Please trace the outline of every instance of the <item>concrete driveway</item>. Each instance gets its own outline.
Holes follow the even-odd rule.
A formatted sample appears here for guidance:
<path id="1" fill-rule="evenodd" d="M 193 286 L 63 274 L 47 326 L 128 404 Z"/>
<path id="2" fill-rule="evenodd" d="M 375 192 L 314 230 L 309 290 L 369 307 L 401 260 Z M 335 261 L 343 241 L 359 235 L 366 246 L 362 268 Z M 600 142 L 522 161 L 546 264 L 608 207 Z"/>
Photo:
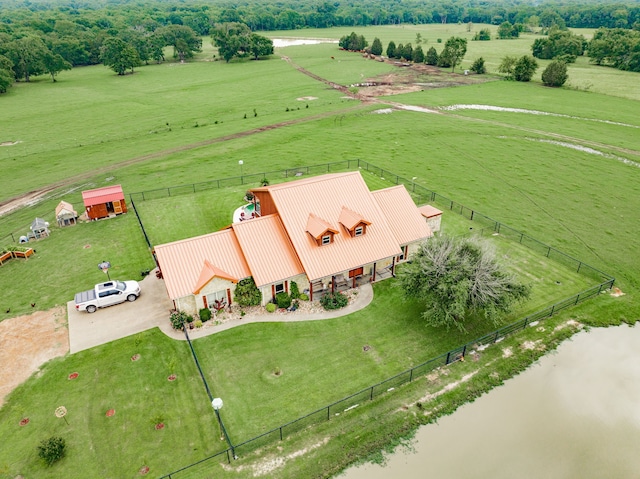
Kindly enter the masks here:
<path id="1" fill-rule="evenodd" d="M 154 269 L 150 275 L 140 282 L 141 294 L 135 302 L 127 302 L 98 310 L 94 313 L 78 312 L 75 308 L 75 302 L 70 300 L 67 304 L 70 353 L 74 353 L 135 334 L 169 322 L 169 310 L 173 308 L 173 304 L 168 297 L 163 280 L 156 278 Z"/>

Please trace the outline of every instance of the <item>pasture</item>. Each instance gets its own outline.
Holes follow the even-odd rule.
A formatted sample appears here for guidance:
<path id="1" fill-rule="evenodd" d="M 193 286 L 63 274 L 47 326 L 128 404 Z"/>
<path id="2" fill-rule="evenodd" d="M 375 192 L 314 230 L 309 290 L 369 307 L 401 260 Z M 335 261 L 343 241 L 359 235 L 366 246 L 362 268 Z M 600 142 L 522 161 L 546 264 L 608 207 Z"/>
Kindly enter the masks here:
<path id="1" fill-rule="evenodd" d="M 55 85 L 40 77 L 31 84 L 19 84 L 0 100 L 9 122 L 3 125 L 0 142 L 19 142 L 0 148 L 0 166 L 5 172 L 0 202 L 29 191 L 52 187 L 43 201 L 0 218 L 0 242 L 10 241 L 10 233 L 24 231 L 35 215 L 53 222 L 53 208 L 62 197 L 81 209 L 80 190 L 120 182 L 126 193 L 307 165 L 360 158 L 403 176 L 540 239 L 615 276 L 625 297 L 600 297 L 549 320 L 550 326 L 572 318 L 594 326 L 636 321 L 640 313 L 636 290 L 640 285 L 636 213 L 640 209 L 638 112 L 640 91 L 637 75 L 590 65 L 583 59 L 569 69 L 571 88 L 552 90 L 539 85 L 496 81 L 476 85 L 434 89 L 361 103 L 296 70 L 292 64 L 278 58 L 257 62 L 211 62 L 209 50 L 192 63 L 148 65 L 123 78 L 100 66 L 64 71 Z M 0 474 L 46 477 L 134 477 L 144 461 L 157 476 L 222 449 L 206 398 L 185 346 L 152 331 L 51 362 L 13 393 L 0 411 L 0 432 L 11 439 L 0 455 Z M 231 406 L 223 412 L 235 440 L 243 440 L 405 368 L 464 341 L 458 334 L 428 331 L 419 323 L 417 306 L 402 301 L 390 283 L 380 283 L 371 308 L 342 320 L 286 325 L 250 325 L 197 341 L 195 346 L 204 359 L 209 380 Z M 34 244 L 37 252 L 28 262 L 12 261 L 0 267 L 1 320 L 29 310 L 34 297 L 37 310 L 66 302 L 75 292 L 104 278 L 96 263 L 108 258 L 121 276 L 134 276 L 153 265 L 133 212 L 124 217 L 54 230 L 51 237 Z M 424 382 L 361 408 L 356 414 L 318 427 L 309 435 L 271 446 L 261 453 L 276 454 L 279 445 L 291 454 L 308 447 L 312 449 L 277 472 L 281 477 L 303 477 L 319 470 L 327 474 L 409 432 L 420 420 L 388 413 L 424 395 Z M 195 196 L 139 203 L 158 243 L 223 227 L 247 187 L 218 191 L 219 197 Z M 394 67 L 338 50 L 335 44 L 280 48 L 276 52 L 321 78 L 347 85 L 394 71 Z M 584 279 L 509 243 L 499 245 L 521 275 L 544 279 L 531 301 L 515 314 L 523 314 L 584 288 Z M 471 34 L 463 24 L 368 28 L 360 32 L 370 40 L 414 42 L 417 31 L 440 51 L 436 38 Z M 493 364 L 500 376 L 479 375 L 477 382 L 442 397 L 441 411 L 448 412 L 527 366 L 540 352 L 527 352 L 516 361 Z M 465 64 L 481 54 L 493 66 L 504 54 L 526 54 L 534 36 L 508 41 L 470 42 Z M 57 467 L 45 469 L 35 459 L 35 443 L 54 432 L 69 437 L 71 454 Z M 352 29 L 274 32 L 272 36 L 341 37 Z M 464 103 L 553 113 L 562 116 L 535 115 L 527 111 L 441 109 Z M 53 416 L 53 409 L 63 403 L 69 410 L 69 426 Z M 192 215 L 194 206 L 214 205 L 200 224 Z M 253 469 L 217 470 L 221 476 L 250 477 Z M 460 233 L 469 227 L 451 212 L 444 218 Z M 178 364 L 178 382 L 165 381 L 170 364 Z M 394 103 L 426 108 L 436 113 L 394 109 Z M 474 366 L 468 362 L 451 370 L 453 380 Z M 151 421 L 164 414 L 166 430 L 155 431 Z M 362 345 L 373 345 L 377 358 L 362 356 Z M 385 187 L 385 178 L 369 178 L 371 188 Z M 550 345 L 571 332 L 553 333 L 549 327 Z M 501 358 L 499 349 L 486 352 L 487 361 Z M 70 382 L 66 376 L 77 369 L 81 383 Z M 33 419 L 24 429 L 17 424 L 25 414 Z M 285 374 L 274 380 L 270 371 L 278 366 Z M 110 450 L 117 450 L 122 460 L 110 461 Z M 105 418 L 107 407 L 116 407 L 116 416 Z M 140 363 L 128 359 L 137 352 L 143 355 Z M 479 326 L 469 333 L 475 338 L 484 331 Z M 330 437 L 327 447 L 310 447 Z M 532 329 L 522 337 L 543 337 Z M 288 401 L 282 408 L 273 391 Z"/>

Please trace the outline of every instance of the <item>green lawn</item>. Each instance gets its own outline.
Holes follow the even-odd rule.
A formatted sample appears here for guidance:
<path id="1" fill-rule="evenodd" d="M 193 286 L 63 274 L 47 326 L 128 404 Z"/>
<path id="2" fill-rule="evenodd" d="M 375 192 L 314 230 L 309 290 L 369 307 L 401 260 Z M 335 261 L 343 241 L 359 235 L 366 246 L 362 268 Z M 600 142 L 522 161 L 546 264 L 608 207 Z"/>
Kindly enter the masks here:
<path id="1" fill-rule="evenodd" d="M 2 285 L 2 298 L 0 308 L 0 320 L 32 312 L 31 303 L 35 303 L 36 310 L 47 310 L 56 305 L 64 305 L 73 298 L 76 292 L 89 289 L 95 284 L 106 280 L 106 276 L 97 267 L 98 263 L 106 260 L 111 262 L 110 276 L 115 279 L 141 279 L 140 272 L 154 267 L 154 263 L 142 236 L 135 214 L 129 213 L 112 219 L 90 222 L 62 228 L 50 226 L 51 234 L 48 238 L 30 242 L 29 246 L 35 249 L 36 253 L 26 260 L 13 259 L 0 266 L 0 281 Z"/>
<path id="2" fill-rule="evenodd" d="M 18 473 L 26 477 L 52 478 L 73 477 L 96 477 L 133 478 L 144 465 L 148 466 L 154 478 L 174 468 L 178 462 L 198 459 L 217 450 L 225 450 L 225 443 L 219 441 L 217 426 L 201 380 L 195 371 L 190 352 L 184 343 L 171 340 L 156 329 L 47 363 L 35 377 L 14 391 L 0 413 L 0 435 L 5 439 L 0 455 L 0 477 L 15 477 Z M 66 440 L 68 452 L 65 458 L 54 467 L 46 467 L 37 457 L 36 446 L 42 440 L 57 434 Z M 67 409 L 66 420 L 57 418 L 53 413 L 61 405 Z M 155 425 L 159 420 L 165 424 L 165 429 L 156 430 Z M 74 372 L 80 373 L 76 380 L 69 380 L 68 376 Z M 18 425 L 25 416 L 31 421 L 25 426 Z M 115 409 L 115 415 L 107 418 L 106 411 Z M 172 373 L 178 377 L 172 382 L 166 380 Z M 141 356 L 137 362 L 130 359 L 135 353 Z"/>
<path id="3" fill-rule="evenodd" d="M 8 474 L 29 474 L 47 478 L 68 477 L 81 471 L 85 477 L 133 477 L 139 468 L 147 464 L 157 475 L 224 449 L 224 443 L 219 442 L 215 419 L 186 343 L 170 340 L 156 329 L 49 362 L 38 374 L 13 392 L 0 412 L 0 435 L 15 438 L 0 451 L 0 464 Z M 215 396 L 225 398 L 224 421 L 232 440 L 239 443 L 344 397 L 491 331 L 495 326 L 478 322 L 469 324 L 468 333 L 427 327 L 420 316 L 420 304 L 405 300 L 393 280 L 375 284 L 374 302 L 365 309 L 345 317 L 322 321 L 283 323 L 251 324 L 196 340 L 194 346 L 204 373 Z M 509 321 L 584 289 L 591 281 L 517 244 L 491 236 L 503 261 L 533 287 L 532 299 L 504 320 Z M 50 435 L 61 435 L 68 441 L 69 455 L 54 468 L 43 468 L 35 454 L 35 444 Z M 67 407 L 69 425 L 52 414 L 59 405 Z M 157 432 L 153 426 L 159 420 L 165 423 L 166 429 Z M 79 378 L 72 381 L 66 378 L 71 372 L 79 372 Z M 108 409 L 116 409 L 116 415 L 109 418 L 104 415 Z M 167 375 L 177 373 L 178 381 L 168 382 Z M 25 416 L 31 420 L 27 427 L 18 424 Z M 130 360 L 135 353 L 142 355 L 139 361 Z M 456 228 L 463 230 L 463 222 L 458 219 Z"/>
<path id="4" fill-rule="evenodd" d="M 40 77 L 31 84 L 18 84 L 0 99 L 4 116 L 13 120 L 3 126 L 0 141 L 22 141 L 14 146 L 0 148 L 0 166 L 5 173 L 0 200 L 72 177 L 75 183 L 57 190 L 55 197 L 0 219 L 0 240 L 13 231 L 24 235 L 35 215 L 53 223 L 53 208 L 62 197 L 81 209 L 80 190 L 120 182 L 129 193 L 240 175 L 239 159 L 245 175 L 360 158 L 488 215 L 614 275 L 626 295 L 616 299 L 603 295 L 561 315 L 589 324 L 633 323 L 640 315 L 636 290 L 640 287 L 637 222 L 640 199 L 637 172 L 640 85 L 635 74 L 589 65 L 581 58 L 569 71 L 571 83 L 590 92 L 545 89 L 538 83 L 497 82 L 394 96 L 389 101 L 432 107 L 469 103 L 546 111 L 580 118 L 466 110 L 437 115 L 401 110 L 388 114 L 372 114 L 388 105 L 360 105 L 275 58 L 269 61 L 236 63 L 202 62 L 143 66 L 135 75 L 119 78 L 100 65 L 63 72 L 55 85 Z M 169 341 L 156 331 L 129 338 L 53 361 L 14 392 L 0 412 L 0 436 L 10 438 L 0 452 L 0 477 L 134 477 L 145 462 L 157 476 L 221 450 L 210 406 L 185 345 Z M 234 441 L 242 441 L 465 341 L 459 334 L 430 331 L 419 323 L 416 306 L 399 300 L 390 283 L 381 283 L 373 307 L 348 318 L 317 323 L 251 325 L 195 342 L 214 389 L 225 401 L 224 416 Z M 96 263 L 109 259 L 113 276 L 134 278 L 153 264 L 133 213 L 118 218 L 54 230 L 50 238 L 31 244 L 38 252 L 27 261 L 13 260 L 0 267 L 1 319 L 30 311 L 66 303 L 74 293 L 104 279 Z M 410 430 L 419 421 L 396 415 L 405 398 L 424 395 L 416 385 L 306 434 L 304 438 L 275 445 L 293 453 L 326 437 L 340 438 L 273 473 L 281 477 L 304 477 L 338 469 L 360 454 L 368 454 Z M 157 228 L 157 211 L 143 211 L 154 243 L 209 232 L 228 223 L 232 209 L 241 204 L 245 187 L 234 187 L 205 218 L 197 218 L 184 196 L 138 203 L 144 210 L 157 201 L 169 222 L 189 224 L 188 232 L 175 227 Z M 585 278 L 492 236 L 518 272 L 536 282 L 533 299 L 516 314 L 524 314 L 583 289 Z M 314 73 L 347 85 L 383 73 L 387 66 L 321 45 L 279 50 Z M 365 37 L 407 43 L 420 31 L 430 47 L 452 35 L 466 35 L 466 24 L 365 28 Z M 525 54 L 533 36 L 514 41 L 470 42 L 466 63 L 481 54 L 494 64 L 505 54 Z M 63 434 L 71 448 L 61 465 L 45 470 L 35 459 L 36 443 L 55 433 Z M 528 364 L 524 359 L 518 366 L 502 365 L 500 380 L 488 375 L 441 408 L 449 411 Z M 445 210 L 445 232 L 467 233 L 469 223 Z M 341 37 L 353 29 L 287 32 L 292 36 Z M 557 140 L 560 133 L 565 141 L 615 155 L 604 156 L 538 140 Z M 389 179 L 364 171 L 365 180 L 373 190 L 388 185 Z M 167 364 L 176 356 L 179 381 L 166 382 Z M 155 432 L 150 421 L 159 409 L 168 427 Z M 54 408 L 67 406 L 69 426 L 53 416 Z M 228 139 L 224 137 L 262 127 L 257 134 Z M 118 411 L 109 423 L 103 413 L 112 406 Z M 78 383 L 66 380 L 68 373 L 79 371 Z M 132 363 L 129 356 L 140 351 L 143 361 Z M 475 325 L 469 334 L 476 337 L 485 330 Z M 17 424 L 25 415 L 32 420 L 25 428 Z M 291 120 L 290 124 L 273 130 L 270 125 Z M 362 354 L 363 344 L 372 345 L 371 355 Z M 250 469 L 238 471 L 237 477 L 251 477 Z M 270 374 L 276 366 L 284 372 L 277 378 Z M 592 119 L 623 123 L 631 126 L 597 122 Z"/>

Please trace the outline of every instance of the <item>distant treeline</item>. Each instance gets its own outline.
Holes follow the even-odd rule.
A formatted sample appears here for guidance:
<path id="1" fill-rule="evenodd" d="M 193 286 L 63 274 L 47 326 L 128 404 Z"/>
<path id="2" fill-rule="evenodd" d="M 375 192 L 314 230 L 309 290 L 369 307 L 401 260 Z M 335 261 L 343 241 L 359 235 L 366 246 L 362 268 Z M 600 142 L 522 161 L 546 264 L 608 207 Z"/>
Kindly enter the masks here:
<path id="1" fill-rule="evenodd" d="M 448 1 L 424 0 L 369 0 L 365 1 L 245 0 L 240 4 L 224 1 L 205 4 L 201 1 L 146 0 L 0 0 L 0 93 L 5 92 L 12 83 L 22 79 L 28 82 L 31 75 L 50 74 L 54 82 L 57 73 L 75 66 L 103 63 L 121 74 L 140 64 L 163 60 L 163 48 L 172 45 L 175 57 L 184 60 L 200 49 L 199 37 L 212 35 L 225 61 L 239 55 L 256 57 L 272 53 L 272 48 L 264 38 L 251 33 L 255 31 L 397 24 L 460 23 L 484 23 L 504 26 L 510 24 L 529 29 L 539 28 L 546 32 L 554 28 L 562 30 L 568 27 L 603 27 L 616 29 L 616 35 L 601 34 L 596 62 L 636 71 L 636 61 L 620 61 L 615 58 L 637 50 L 637 33 L 640 29 L 640 6 L 638 2 L 606 4 L 587 1 L 557 4 L 553 2 L 523 3 L 516 1 L 452 0 Z M 232 35 L 225 39 L 219 34 L 222 25 L 236 25 L 231 30 Z M 623 42 L 612 51 L 605 42 L 613 39 Z"/>

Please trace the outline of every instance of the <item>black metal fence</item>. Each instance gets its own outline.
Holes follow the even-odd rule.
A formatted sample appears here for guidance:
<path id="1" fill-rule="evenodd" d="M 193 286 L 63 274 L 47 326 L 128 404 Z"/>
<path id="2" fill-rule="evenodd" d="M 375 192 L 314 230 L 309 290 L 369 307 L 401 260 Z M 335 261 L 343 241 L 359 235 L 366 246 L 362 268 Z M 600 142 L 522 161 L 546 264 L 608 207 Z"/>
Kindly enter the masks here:
<path id="1" fill-rule="evenodd" d="M 443 354 L 404 371 L 346 397 L 325 406 L 299 418 L 270 430 L 260 435 L 237 444 L 233 447 L 161 477 L 163 478 L 178 479 L 197 477 L 213 465 L 210 461 L 216 458 L 229 460 L 237 454 L 242 455 L 274 442 L 280 440 L 313 425 L 326 421 L 355 409 L 365 402 L 370 401 L 403 385 L 423 377 L 434 370 L 460 360 L 468 354 L 492 345 L 506 337 L 538 324 L 539 321 L 546 319 L 563 310 L 576 305 L 600 294 L 613 286 L 614 278 L 610 277 L 608 280 L 554 304 L 544 309 L 451 350 Z"/>
<path id="2" fill-rule="evenodd" d="M 236 186 L 258 187 L 266 179 L 271 183 L 277 182 L 273 180 L 284 180 L 304 176 L 314 176 L 334 172 L 351 171 L 358 168 L 361 160 L 357 159 L 347 160 L 317 165 L 302 166 L 288 169 L 268 171 L 234 177 L 230 177 L 212 180 L 204 182 L 173 186 L 157 189 L 131 193 L 129 199 L 142 201 L 196 193 L 208 190 Z"/>

